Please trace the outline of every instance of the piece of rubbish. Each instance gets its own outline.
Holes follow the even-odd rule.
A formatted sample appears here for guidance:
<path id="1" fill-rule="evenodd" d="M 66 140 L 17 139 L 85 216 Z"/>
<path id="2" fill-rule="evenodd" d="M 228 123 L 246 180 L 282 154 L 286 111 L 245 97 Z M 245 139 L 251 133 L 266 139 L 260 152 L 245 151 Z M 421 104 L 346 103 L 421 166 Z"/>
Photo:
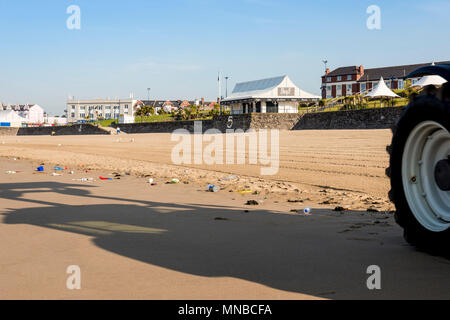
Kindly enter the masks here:
<path id="1" fill-rule="evenodd" d="M 234 175 L 233 175 L 220 179 L 223 181 L 227 181 L 234 180 L 238 178 L 238 176 Z"/>
<path id="2" fill-rule="evenodd" d="M 112 178 L 100 177 L 98 178 L 101 180 L 114 180 Z"/>
<path id="3" fill-rule="evenodd" d="M 148 181 L 149 184 L 153 184 L 154 183 L 154 179 L 152 178 L 151 177 Z"/>
<path id="4" fill-rule="evenodd" d="M 180 183 L 180 180 L 178 179 L 173 179 L 169 182 L 172 184 L 176 184 Z"/>
<path id="5" fill-rule="evenodd" d="M 238 193 L 243 194 L 253 193 L 252 192 L 252 191 L 247 190 L 245 191 L 238 191 Z"/>
<path id="6" fill-rule="evenodd" d="M 247 205 L 252 205 L 256 206 L 259 205 L 259 202 L 255 200 L 248 200 L 246 204 Z"/>
<path id="7" fill-rule="evenodd" d="M 70 171 L 69 174 L 73 175 L 75 172 L 74 171 Z"/>
<path id="8" fill-rule="evenodd" d="M 15 174 L 18 172 L 14 171 L 6 171 L 6 174 Z"/>
<path id="9" fill-rule="evenodd" d="M 220 191 L 220 188 L 214 185 L 209 185 L 207 186 L 207 190 L 208 192 L 212 192 L 216 193 Z"/>
<path id="10" fill-rule="evenodd" d="M 76 181 L 87 182 L 92 182 L 95 180 L 92 178 L 83 178 L 79 179 L 72 179 L 72 181 Z"/>
<path id="11" fill-rule="evenodd" d="M 309 215 L 311 213 L 311 209 L 312 208 L 308 207 L 306 208 L 305 208 L 303 212 L 304 212 L 305 215 Z"/>
<path id="12" fill-rule="evenodd" d="M 55 166 L 54 169 L 56 171 L 63 171 L 66 169 L 59 166 Z"/>
<path id="13" fill-rule="evenodd" d="M 40 167 L 37 167 L 36 171 L 40 172 L 44 172 L 44 167 L 42 166 L 38 166 Z"/>
<path id="14" fill-rule="evenodd" d="M 63 176 L 60 174 L 56 173 L 52 173 L 52 176 Z"/>

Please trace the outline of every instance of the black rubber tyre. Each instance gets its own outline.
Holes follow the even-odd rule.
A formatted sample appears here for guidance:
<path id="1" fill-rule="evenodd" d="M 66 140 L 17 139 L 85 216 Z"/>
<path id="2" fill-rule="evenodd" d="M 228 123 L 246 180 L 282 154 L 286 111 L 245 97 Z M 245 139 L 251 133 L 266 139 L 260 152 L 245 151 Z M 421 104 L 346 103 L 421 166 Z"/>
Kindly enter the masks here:
<path id="1" fill-rule="evenodd" d="M 386 169 L 386 173 L 391 179 L 391 190 L 389 194 L 390 199 L 395 204 L 396 210 L 395 218 L 397 223 L 404 229 L 404 236 L 406 241 L 411 244 L 422 249 L 440 254 L 442 253 L 446 255 L 450 252 L 450 229 L 438 233 L 430 231 L 420 224 L 411 211 L 405 195 L 402 179 L 402 161 L 405 145 L 411 132 L 419 123 L 430 120 L 439 123 L 450 132 L 450 103 L 442 101 L 433 96 L 426 96 L 418 98 L 409 105 L 403 113 L 393 130 L 393 136 L 392 145 L 386 149 L 390 154 L 390 168 Z"/>

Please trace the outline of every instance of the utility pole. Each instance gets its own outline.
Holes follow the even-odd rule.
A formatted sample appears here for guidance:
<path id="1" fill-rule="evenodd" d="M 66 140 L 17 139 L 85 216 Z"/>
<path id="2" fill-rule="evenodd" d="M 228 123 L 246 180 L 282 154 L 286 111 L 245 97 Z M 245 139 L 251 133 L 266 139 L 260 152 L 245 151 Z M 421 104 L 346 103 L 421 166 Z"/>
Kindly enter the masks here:
<path id="1" fill-rule="evenodd" d="M 231 78 L 227 76 L 226 78 L 225 76 L 226 82 L 226 93 L 225 98 L 229 97 L 228 96 L 228 79 L 229 79 Z"/>
<path id="2" fill-rule="evenodd" d="M 222 115 L 221 98 L 222 93 L 221 82 L 221 73 L 219 70 L 218 77 L 219 94 L 219 115 Z"/>
<path id="3" fill-rule="evenodd" d="M 151 88 L 147 88 L 148 94 L 148 101 L 150 104 L 150 92 Z"/>
<path id="4" fill-rule="evenodd" d="M 329 60 L 323 60 L 322 62 L 324 63 L 325 67 L 325 75 L 326 73 L 327 67 L 328 61 Z"/>

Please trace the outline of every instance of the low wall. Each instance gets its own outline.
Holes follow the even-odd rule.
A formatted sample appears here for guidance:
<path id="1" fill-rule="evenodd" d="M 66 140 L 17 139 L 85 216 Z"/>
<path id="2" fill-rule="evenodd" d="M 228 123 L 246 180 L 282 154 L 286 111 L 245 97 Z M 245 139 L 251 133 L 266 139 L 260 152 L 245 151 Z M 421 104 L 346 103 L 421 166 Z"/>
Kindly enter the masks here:
<path id="1" fill-rule="evenodd" d="M 308 130 L 339 129 L 387 129 L 393 126 L 401 114 L 404 108 L 400 107 L 393 108 L 384 108 L 330 112 L 299 114 L 248 114 L 229 116 L 217 116 L 210 120 L 201 121 L 203 132 L 212 129 L 217 129 L 221 132 L 226 132 L 227 129 L 241 129 L 245 130 L 252 129 Z M 83 124 L 69 126 L 25 128 L 0 128 L 0 135 L 50 135 L 53 131 L 57 135 L 107 135 L 111 133 L 106 130 L 92 125 Z M 194 132 L 194 125 L 195 121 L 177 121 L 142 123 L 113 125 L 113 127 L 119 126 L 123 132 L 131 134 L 148 133 L 171 133 L 178 129 L 184 129 L 190 132 Z"/>
<path id="2" fill-rule="evenodd" d="M 194 125 L 195 121 L 167 121 L 165 122 L 153 122 L 145 123 L 123 124 L 117 124 L 113 123 L 111 126 L 115 128 L 119 127 L 121 131 L 129 134 L 152 133 L 171 133 L 178 129 L 184 129 L 190 132 L 194 132 Z M 202 120 L 203 131 L 207 130 L 213 127 L 213 120 Z"/>
<path id="3" fill-rule="evenodd" d="M 381 108 L 357 110 L 347 111 L 327 112 L 306 114 L 299 119 L 298 123 L 294 126 L 293 130 L 312 130 L 335 129 L 389 129 L 394 125 L 405 108 L 399 107 L 392 107 L 390 108 Z"/>
<path id="4" fill-rule="evenodd" d="M 393 126 L 401 114 L 404 108 L 398 107 L 393 108 L 384 108 L 344 111 L 300 114 L 259 114 L 255 113 L 230 116 L 217 116 L 210 120 L 202 121 L 202 128 L 204 132 L 210 129 L 217 129 L 221 132 L 226 132 L 227 129 L 244 129 L 242 130 L 256 129 L 305 130 L 340 129 L 388 129 Z M 124 133 L 170 133 L 178 129 L 185 129 L 190 132 L 194 132 L 194 120 L 189 121 L 179 121 L 127 124 L 118 125 Z"/>
<path id="5" fill-rule="evenodd" d="M 0 135 L 18 136 L 41 135 L 51 135 L 53 131 L 57 135 L 108 135 L 111 133 L 95 126 L 87 124 L 79 124 L 77 125 L 65 126 L 43 127 L 37 127 L 15 128 L 0 128 Z"/>
<path id="6" fill-rule="evenodd" d="M 18 128 L 0 127 L 0 136 L 13 136 L 17 135 L 19 128 Z"/>

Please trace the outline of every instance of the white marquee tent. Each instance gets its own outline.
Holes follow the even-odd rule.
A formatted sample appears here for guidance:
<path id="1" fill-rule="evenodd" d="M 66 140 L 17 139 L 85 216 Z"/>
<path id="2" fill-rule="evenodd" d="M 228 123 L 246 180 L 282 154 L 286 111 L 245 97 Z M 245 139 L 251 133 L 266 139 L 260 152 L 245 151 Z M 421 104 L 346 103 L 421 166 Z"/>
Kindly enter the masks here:
<path id="1" fill-rule="evenodd" d="M 28 121 L 24 118 L 20 117 L 15 111 L 11 110 L 7 110 L 3 111 L 0 111 L 0 125 L 4 127 L 21 127 L 23 123 Z"/>
<path id="2" fill-rule="evenodd" d="M 420 79 L 419 81 L 414 84 L 414 86 L 423 87 L 430 85 L 433 85 L 440 86 L 447 82 L 446 80 L 438 75 L 428 75 L 430 76 L 425 76 Z"/>
<path id="3" fill-rule="evenodd" d="M 366 97 L 374 98 L 379 97 L 393 97 L 391 98 L 399 97 L 398 95 L 393 92 L 389 89 L 384 81 L 383 77 L 382 76 L 380 80 L 378 83 L 372 91 L 365 96 Z"/>

